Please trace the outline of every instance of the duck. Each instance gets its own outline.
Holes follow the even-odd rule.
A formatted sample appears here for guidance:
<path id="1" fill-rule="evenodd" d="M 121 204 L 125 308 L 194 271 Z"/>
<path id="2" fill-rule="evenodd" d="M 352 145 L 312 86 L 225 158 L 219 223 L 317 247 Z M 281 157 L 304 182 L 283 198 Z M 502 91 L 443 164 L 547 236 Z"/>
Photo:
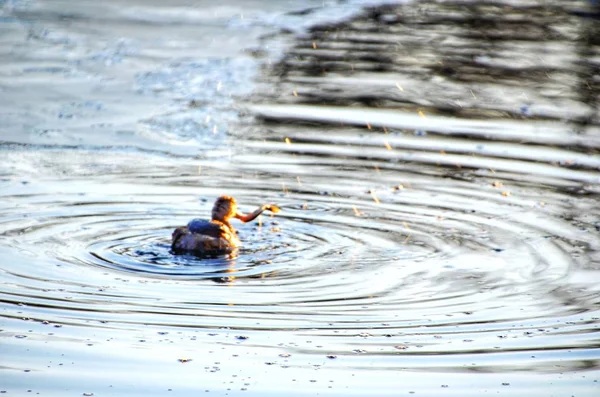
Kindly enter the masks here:
<path id="1" fill-rule="evenodd" d="M 251 213 L 245 214 L 238 210 L 236 199 L 230 196 L 224 195 L 217 198 L 212 209 L 210 221 L 202 219 L 193 219 L 185 226 L 178 227 L 173 231 L 171 248 L 174 254 L 181 254 L 190 253 L 199 256 L 231 252 L 241 246 L 241 242 L 234 227 L 231 225 L 230 221 L 233 217 L 245 223 L 250 222 L 260 215 L 265 211 L 276 213 L 280 211 L 279 207 L 272 204 L 266 204 L 261 206 Z"/>

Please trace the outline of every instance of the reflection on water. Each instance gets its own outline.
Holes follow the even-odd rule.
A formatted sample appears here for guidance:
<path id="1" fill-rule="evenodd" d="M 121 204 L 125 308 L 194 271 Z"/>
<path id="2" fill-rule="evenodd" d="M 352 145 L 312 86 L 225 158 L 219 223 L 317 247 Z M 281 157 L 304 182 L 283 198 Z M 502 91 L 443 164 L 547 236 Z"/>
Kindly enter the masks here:
<path id="1" fill-rule="evenodd" d="M 2 390 L 8 395 L 156 395 L 173 394 L 372 395 L 427 394 L 596 395 L 599 389 L 600 253 L 600 117 L 598 113 L 598 12 L 591 2 L 419 2 L 368 8 L 352 18 L 357 6 L 377 2 L 309 2 L 300 12 L 292 2 L 205 3 L 113 2 L 0 2 L 0 93 L 0 275 L 0 336 L 2 343 Z M 208 218 L 215 196 L 234 195 L 244 212 L 270 201 L 281 207 L 281 213 L 236 226 L 244 245 L 235 255 L 204 259 L 170 253 L 171 230 L 197 217 Z"/>

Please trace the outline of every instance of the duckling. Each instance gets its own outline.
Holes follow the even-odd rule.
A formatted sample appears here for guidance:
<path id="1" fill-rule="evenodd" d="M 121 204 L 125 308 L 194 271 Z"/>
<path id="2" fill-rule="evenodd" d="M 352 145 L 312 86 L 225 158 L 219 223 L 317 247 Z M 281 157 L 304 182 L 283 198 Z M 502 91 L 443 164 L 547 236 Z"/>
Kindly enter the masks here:
<path id="1" fill-rule="evenodd" d="M 198 255 L 214 254 L 230 252 L 242 245 L 235 229 L 230 223 L 230 218 L 236 218 L 245 223 L 253 220 L 266 210 L 276 213 L 280 210 L 277 206 L 268 204 L 260 207 L 249 214 L 244 214 L 237 209 L 237 202 L 232 196 L 219 196 L 212 209 L 211 220 L 207 221 L 202 219 L 193 219 L 187 225 L 176 228 L 172 234 L 172 251 L 177 254 L 184 253 L 192 253 Z"/>

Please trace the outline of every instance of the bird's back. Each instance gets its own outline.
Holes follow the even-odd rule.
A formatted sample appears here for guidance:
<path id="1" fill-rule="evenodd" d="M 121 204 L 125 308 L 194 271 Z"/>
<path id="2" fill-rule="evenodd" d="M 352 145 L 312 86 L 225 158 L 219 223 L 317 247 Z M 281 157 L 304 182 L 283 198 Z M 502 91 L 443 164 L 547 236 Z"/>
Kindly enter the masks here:
<path id="1" fill-rule="evenodd" d="M 190 232 L 199 234 L 204 235 L 210 237 L 218 238 L 222 236 L 226 232 L 221 224 L 220 224 L 202 219 L 193 219 L 188 223 L 187 227 Z"/>
<path id="2" fill-rule="evenodd" d="M 208 221 L 201 219 L 194 219 L 188 223 L 188 225 L 177 228 L 173 233 L 172 238 L 172 250 L 177 253 L 184 252 L 189 252 L 197 254 L 204 254 L 214 252 L 228 251 L 239 246 L 240 242 L 235 231 L 230 228 L 224 223 L 217 221 Z"/>

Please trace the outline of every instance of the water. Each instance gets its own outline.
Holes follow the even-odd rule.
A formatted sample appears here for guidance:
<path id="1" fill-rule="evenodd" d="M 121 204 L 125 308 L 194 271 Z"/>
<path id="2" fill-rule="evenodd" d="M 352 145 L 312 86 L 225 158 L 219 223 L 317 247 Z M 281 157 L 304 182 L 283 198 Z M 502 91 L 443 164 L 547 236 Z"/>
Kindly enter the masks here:
<path id="1" fill-rule="evenodd" d="M 281 395 L 561 395 L 594 396 L 599 392 L 600 252 L 598 49 L 594 11 L 588 3 L 532 2 L 526 7 L 462 6 L 423 2 L 377 8 L 353 18 L 367 2 L 286 2 L 272 1 L 203 3 L 113 2 L 3 2 L 0 17 L 0 257 L 0 308 L 1 390 L 8 395 Z M 171 231 L 195 217 L 208 217 L 215 196 L 234 195 L 245 212 L 263 203 L 277 203 L 283 211 L 237 228 L 244 245 L 234 256 L 203 259 L 169 253 Z"/>

